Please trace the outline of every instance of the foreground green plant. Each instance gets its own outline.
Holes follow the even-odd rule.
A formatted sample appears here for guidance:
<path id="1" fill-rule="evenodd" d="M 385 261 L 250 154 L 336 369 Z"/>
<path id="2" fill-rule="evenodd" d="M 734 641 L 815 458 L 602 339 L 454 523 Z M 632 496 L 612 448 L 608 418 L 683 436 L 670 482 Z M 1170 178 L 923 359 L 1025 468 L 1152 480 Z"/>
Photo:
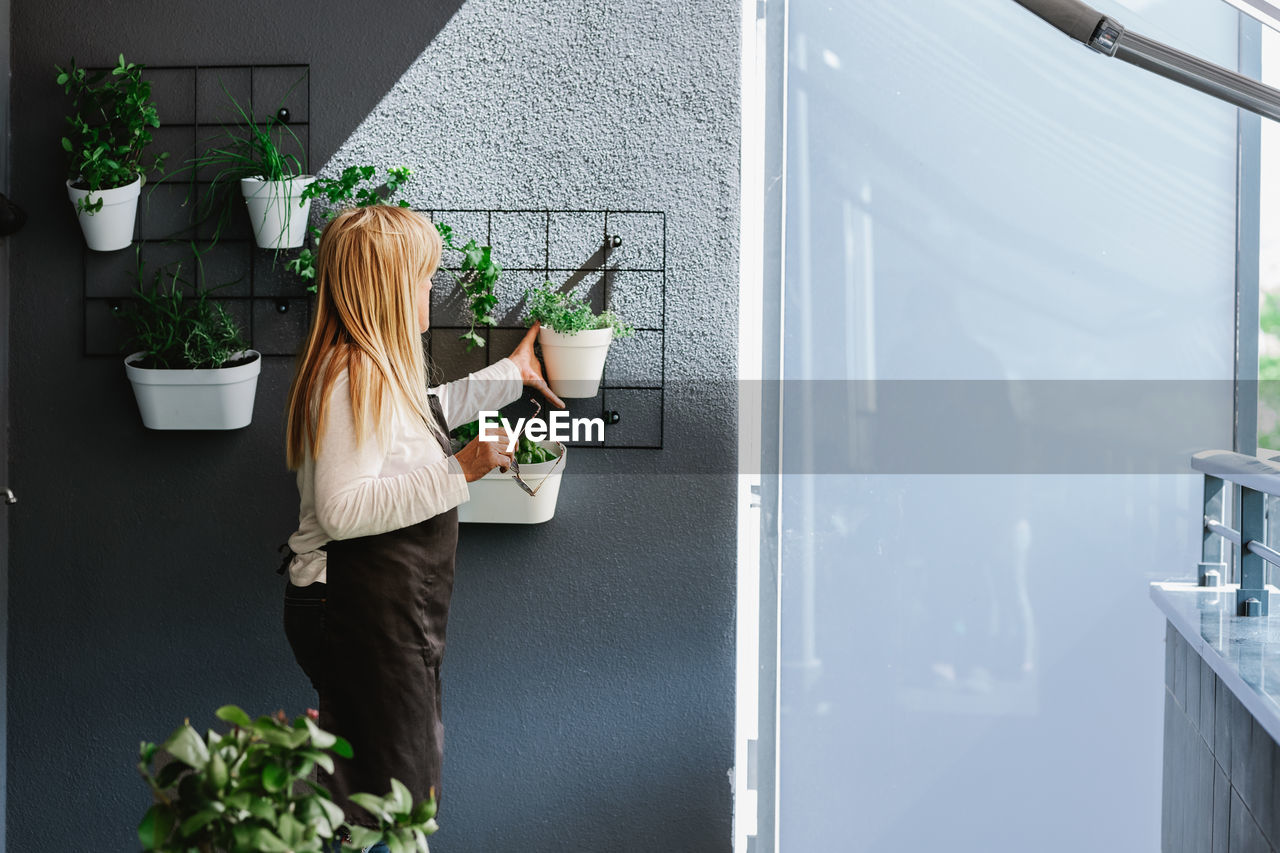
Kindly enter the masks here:
<path id="1" fill-rule="evenodd" d="M 142 151 L 152 140 L 152 129 L 160 127 L 158 111 L 151 97 L 151 84 L 142 78 L 143 66 L 126 62 L 122 53 L 115 68 L 91 73 L 71 62 L 66 69 L 55 65 L 56 81 L 73 100 L 73 111 L 65 118 L 71 129 L 61 140 L 61 145 L 68 158 L 68 177 L 76 188 L 93 192 L 127 186 L 142 174 Z M 103 200 L 89 195 L 77 202 L 77 212 L 92 213 L 102 210 Z M 153 166 L 158 169 L 168 155 L 164 152 L 156 157 Z"/>
<path id="2" fill-rule="evenodd" d="M 616 339 L 634 335 L 634 328 L 626 323 L 609 308 L 596 315 L 588 303 L 573 294 L 561 292 L 548 280 L 538 287 L 526 290 L 527 309 L 524 320 L 528 325 L 536 321 L 556 332 L 572 335 L 576 332 L 612 328 Z"/>
<path id="3" fill-rule="evenodd" d="M 306 778 L 317 765 L 333 773 L 333 753 L 350 759 L 353 750 L 347 741 L 316 726 L 314 711 L 287 722 L 284 712 L 251 720 L 243 709 L 227 704 L 214 713 L 233 728 L 223 735 L 211 730 L 203 737 L 186 721 L 161 744 L 141 742 L 138 769 L 157 799 L 143 817 L 137 831 L 144 850 L 165 853 L 214 853 L 319 853 L 333 849 L 334 839 L 341 837 L 345 816 L 324 788 Z M 343 840 L 342 850 L 360 850 L 384 839 L 392 853 L 428 852 L 427 837 L 436 831 L 434 799 L 414 802 L 405 786 L 393 778 L 391 791 L 383 797 L 360 793 L 350 797 L 378 820 L 379 828 L 348 827 L 350 837 Z M 162 751 L 175 759 L 159 769 L 154 766 Z"/>
<path id="4" fill-rule="evenodd" d="M 374 184 L 377 167 L 367 166 L 349 166 L 336 178 L 318 178 L 303 191 L 301 200 L 324 198 L 329 204 L 323 217 L 326 222 L 335 217 L 340 210 L 351 207 L 366 207 L 383 203 L 408 181 L 412 173 L 409 168 L 401 166 L 387 168 L 388 177 L 379 185 Z M 316 253 L 323 228 L 312 225 L 309 229 L 317 249 L 302 248 L 297 257 L 289 261 L 285 267 L 308 283 L 308 292 L 316 292 Z M 401 207 L 410 207 L 408 200 L 400 199 L 395 203 Z"/>
<path id="5" fill-rule="evenodd" d="M 248 344 L 243 340 L 239 326 L 223 305 L 209 298 L 210 292 L 218 288 L 204 289 L 182 277 L 182 265 L 176 265 L 171 272 L 167 269 L 155 270 L 150 287 L 143 288 L 144 271 L 140 262 L 138 270 L 139 287 L 133 291 L 137 301 L 122 312 L 121 318 L 130 325 L 131 331 L 124 348 L 144 352 L 145 356 L 136 366 L 153 369 L 192 369 L 221 367 L 236 354 L 248 349 Z"/>

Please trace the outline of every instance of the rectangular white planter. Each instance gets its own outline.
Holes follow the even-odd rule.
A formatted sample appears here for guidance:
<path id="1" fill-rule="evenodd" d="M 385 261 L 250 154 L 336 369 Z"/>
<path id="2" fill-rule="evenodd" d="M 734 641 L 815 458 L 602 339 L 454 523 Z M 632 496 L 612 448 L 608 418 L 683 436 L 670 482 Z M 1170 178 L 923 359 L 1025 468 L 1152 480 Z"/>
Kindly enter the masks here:
<path id="1" fill-rule="evenodd" d="M 551 520 L 555 511 L 561 478 L 567 464 L 567 448 L 564 459 L 556 467 L 556 460 L 520 466 L 522 479 L 532 488 L 537 489 L 537 495 L 530 497 L 514 480 L 511 473 L 501 473 L 495 469 L 480 479 L 468 484 L 470 499 L 458 507 L 458 522 L 483 523 L 536 524 Z M 538 442 L 545 449 L 555 451 L 557 447 L 554 441 Z"/>
<path id="2" fill-rule="evenodd" d="M 126 372 L 132 385 L 144 426 L 151 429 L 188 430 L 227 430 L 243 428 L 251 423 L 257 380 L 261 367 L 262 356 L 256 351 L 250 350 L 245 353 L 257 356 L 250 363 L 227 368 L 205 369 L 144 369 L 131 364 L 144 353 L 134 353 L 125 359 Z"/>

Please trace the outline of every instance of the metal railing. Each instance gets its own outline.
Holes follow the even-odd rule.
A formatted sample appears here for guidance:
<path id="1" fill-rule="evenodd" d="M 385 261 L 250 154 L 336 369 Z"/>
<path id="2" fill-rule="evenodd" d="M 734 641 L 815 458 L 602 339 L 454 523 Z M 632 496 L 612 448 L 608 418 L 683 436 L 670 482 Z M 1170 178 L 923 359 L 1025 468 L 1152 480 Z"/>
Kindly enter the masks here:
<path id="1" fill-rule="evenodd" d="M 1239 587 L 1236 593 L 1236 609 L 1239 616 L 1268 616 L 1267 565 L 1280 566 L 1280 552 L 1267 545 L 1267 498 L 1280 496 L 1280 462 L 1267 457 L 1251 456 L 1223 450 L 1211 450 L 1193 454 L 1191 462 L 1192 468 L 1204 474 L 1204 507 L 1201 560 L 1196 577 L 1200 586 L 1218 586 L 1225 583 L 1230 565 L 1225 548 L 1231 542 L 1239 558 Z M 1226 487 L 1229 482 L 1233 488 L 1232 503 L 1238 517 L 1238 529 L 1231 527 L 1227 517 L 1228 506 Z"/>

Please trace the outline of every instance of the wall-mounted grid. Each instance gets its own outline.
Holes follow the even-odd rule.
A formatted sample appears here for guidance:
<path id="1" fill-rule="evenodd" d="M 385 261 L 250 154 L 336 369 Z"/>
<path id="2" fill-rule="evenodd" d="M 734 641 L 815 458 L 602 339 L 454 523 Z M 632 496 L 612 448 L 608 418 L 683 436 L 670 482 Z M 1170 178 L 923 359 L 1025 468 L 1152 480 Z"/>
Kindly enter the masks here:
<path id="1" fill-rule="evenodd" d="M 128 303 L 137 284 L 139 261 L 149 271 L 176 261 L 204 287 L 219 286 L 217 298 L 241 324 L 253 347 L 267 356 L 293 356 L 309 325 L 310 301 L 304 284 L 284 267 L 297 251 L 276 252 L 256 248 L 237 186 L 232 188 L 232 215 L 217 244 L 203 255 L 198 269 L 189 243 L 207 248 L 213 235 L 213 220 L 197 221 L 196 204 L 209 193 L 211 173 L 186 171 L 163 182 L 158 174 L 148 174 L 140 197 L 133 247 L 106 254 L 83 249 L 84 355 L 122 357 L 124 330 L 116 315 Z M 285 118 L 292 135 L 283 135 L 282 153 L 296 155 L 309 170 L 314 167 L 310 159 L 309 121 L 311 113 L 308 64 L 280 64 L 245 66 L 147 66 L 142 76 L 150 82 L 161 121 L 143 161 L 153 161 L 156 152 L 170 152 L 165 171 L 174 172 L 213 142 L 225 126 L 234 126 L 239 118 L 230 98 L 249 109 L 260 124 L 273 117 Z"/>
<path id="2" fill-rule="evenodd" d="M 636 328 L 636 336 L 613 341 L 598 395 L 590 399 L 566 400 L 570 414 L 580 418 L 617 413 L 617 422 L 606 427 L 603 447 L 662 448 L 665 395 L 666 213 L 646 210 L 514 210 L 440 209 L 423 211 L 453 228 L 455 245 L 470 239 L 490 245 L 496 262 L 503 268 L 498 287 L 497 325 L 483 334 L 489 345 L 469 352 L 459 337 L 468 327 L 466 300 L 447 271 L 441 270 L 433 280 L 430 349 L 432 359 L 450 379 L 477 370 L 510 353 L 523 335 L 524 291 L 548 280 L 561 289 L 581 294 L 598 311 L 609 306 Z M 460 259 L 447 252 L 444 266 L 450 269 Z"/>
<path id="3" fill-rule="evenodd" d="M 598 395 L 590 399 L 567 401 L 572 416 L 617 415 L 600 447 L 662 448 L 665 368 L 666 219 L 662 210 L 444 209 L 421 211 L 452 226 L 459 245 L 469 239 L 489 245 L 502 268 L 495 328 L 481 331 L 490 345 L 468 352 L 459 338 L 468 321 L 464 299 L 446 272 L 438 273 L 432 293 L 431 357 L 449 379 L 464 375 L 510 353 L 523 333 L 524 291 L 547 280 L 585 296 L 596 310 L 610 306 L 637 329 L 634 337 L 614 340 Z M 233 198 L 231 223 L 197 269 L 189 243 L 208 246 L 213 223 L 196 221 L 195 204 L 209 190 L 211 174 L 189 172 L 165 182 L 150 174 L 139 203 L 134 246 L 112 253 L 84 251 L 84 355 L 121 358 L 124 329 L 116 316 L 132 297 L 140 261 L 148 271 L 177 262 L 204 287 L 219 287 L 217 299 L 238 319 L 252 346 L 266 357 L 294 357 L 303 343 L 310 323 L 311 300 L 304 283 L 285 268 L 298 250 L 276 252 L 256 248 L 242 203 Z M 310 98 L 308 65 L 148 67 L 145 71 L 162 120 L 150 149 L 170 152 L 169 170 L 190 160 L 237 117 L 228 94 L 242 105 L 250 105 L 259 124 L 287 109 L 289 127 L 299 142 L 291 152 L 311 167 L 309 139 Z M 460 259 L 448 253 L 446 267 Z"/>

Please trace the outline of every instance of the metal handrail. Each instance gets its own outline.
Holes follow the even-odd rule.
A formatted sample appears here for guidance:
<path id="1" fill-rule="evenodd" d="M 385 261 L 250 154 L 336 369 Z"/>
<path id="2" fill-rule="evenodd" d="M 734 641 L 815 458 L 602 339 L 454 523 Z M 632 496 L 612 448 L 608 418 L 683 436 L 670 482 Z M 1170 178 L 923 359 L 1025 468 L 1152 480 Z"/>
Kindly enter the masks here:
<path id="1" fill-rule="evenodd" d="M 1209 450 L 1193 454 L 1190 467 L 1204 474 L 1204 510 L 1202 528 L 1202 558 L 1196 573 L 1201 586 L 1218 586 L 1227 570 L 1223 546 L 1229 541 L 1240 551 L 1240 582 L 1236 598 L 1238 614 L 1242 616 L 1266 616 L 1269 611 L 1269 596 L 1266 584 L 1266 565 L 1280 566 L 1280 552 L 1265 543 L 1265 501 L 1267 495 L 1280 496 L 1280 463 L 1268 457 L 1251 456 L 1224 450 Z M 1239 509 L 1239 531 L 1226 524 L 1225 490 L 1228 483 L 1232 485 L 1236 505 Z"/>

